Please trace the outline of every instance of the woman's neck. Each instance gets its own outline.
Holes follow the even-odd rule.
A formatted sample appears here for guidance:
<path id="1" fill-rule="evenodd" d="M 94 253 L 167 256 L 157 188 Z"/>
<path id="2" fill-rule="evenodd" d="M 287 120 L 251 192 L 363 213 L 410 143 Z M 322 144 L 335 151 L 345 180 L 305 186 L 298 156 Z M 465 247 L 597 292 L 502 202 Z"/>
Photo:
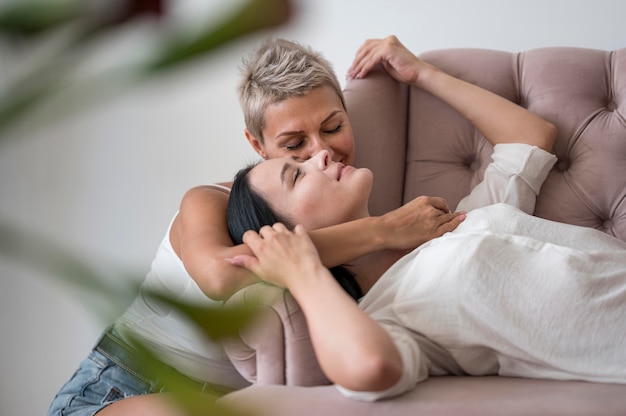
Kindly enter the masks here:
<path id="1" fill-rule="evenodd" d="M 406 254 L 406 251 L 389 250 L 381 250 L 379 251 L 365 255 L 352 262 L 348 269 L 353 274 L 363 293 L 366 294 L 388 268 L 392 265 L 404 255 Z"/>

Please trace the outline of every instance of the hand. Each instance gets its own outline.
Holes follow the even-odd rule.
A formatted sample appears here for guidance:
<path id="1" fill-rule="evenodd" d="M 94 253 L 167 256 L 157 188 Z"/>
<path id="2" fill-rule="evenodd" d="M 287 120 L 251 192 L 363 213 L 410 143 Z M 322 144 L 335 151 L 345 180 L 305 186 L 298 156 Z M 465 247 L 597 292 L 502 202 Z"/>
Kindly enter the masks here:
<path id="1" fill-rule="evenodd" d="M 326 269 L 322 264 L 316 249 L 304 228 L 300 225 L 296 226 L 293 232 L 289 230 L 281 223 L 277 223 L 272 226 L 265 226 L 257 233 L 253 231 L 247 231 L 243 237 L 243 241 L 253 252 L 255 256 L 243 255 L 236 256 L 229 261 L 234 265 L 246 268 L 265 281 L 284 288 L 289 288 L 294 280 L 302 279 L 320 267 Z"/>
<path id="2" fill-rule="evenodd" d="M 451 213 L 444 198 L 420 196 L 399 208 L 383 215 L 381 218 L 385 225 L 385 229 L 389 232 L 387 248 L 398 250 L 411 249 L 453 230 L 466 218 L 465 212 Z"/>
<path id="3" fill-rule="evenodd" d="M 435 68 L 421 60 L 408 50 L 396 37 L 392 35 L 384 39 L 375 39 L 367 40 L 358 50 L 352 65 L 348 72 L 348 76 L 352 78 L 364 78 L 374 66 L 381 63 L 389 74 L 397 81 L 417 86 L 418 80 L 422 71 Z"/>

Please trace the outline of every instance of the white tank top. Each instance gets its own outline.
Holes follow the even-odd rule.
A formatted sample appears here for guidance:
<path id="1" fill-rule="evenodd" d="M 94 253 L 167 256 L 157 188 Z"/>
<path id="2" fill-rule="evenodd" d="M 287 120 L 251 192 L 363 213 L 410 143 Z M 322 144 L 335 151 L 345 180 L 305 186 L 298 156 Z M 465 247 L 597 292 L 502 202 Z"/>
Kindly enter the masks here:
<path id="1" fill-rule="evenodd" d="M 241 388 L 249 385 L 234 368 L 219 343 L 211 340 L 181 313 L 169 306 L 145 297 L 146 290 L 162 293 L 174 299 L 200 306 L 221 307 L 223 302 L 213 300 L 207 297 L 188 273 L 172 247 L 169 236 L 173 218 L 158 249 L 150 269 L 141 286 L 140 293 L 129 307 L 115 322 L 115 329 L 123 339 L 129 340 L 129 332 L 145 341 L 146 345 L 166 363 L 186 375 L 197 380 L 235 388 Z M 212 185 L 229 192 L 229 188 L 219 185 Z"/>

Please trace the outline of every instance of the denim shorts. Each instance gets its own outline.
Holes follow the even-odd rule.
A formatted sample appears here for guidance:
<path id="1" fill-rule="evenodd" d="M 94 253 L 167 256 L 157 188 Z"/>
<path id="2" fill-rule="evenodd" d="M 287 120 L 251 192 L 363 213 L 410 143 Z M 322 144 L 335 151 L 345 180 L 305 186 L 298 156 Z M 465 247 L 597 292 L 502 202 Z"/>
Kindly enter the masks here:
<path id="1" fill-rule="evenodd" d="M 233 390 L 232 388 L 196 381 L 181 374 L 172 368 L 160 363 L 153 362 L 151 366 L 145 366 L 145 357 L 140 356 L 138 351 L 121 340 L 114 330 L 108 329 L 88 356 L 84 359 L 75 373 L 56 395 L 48 411 L 48 416 L 91 416 L 108 405 L 124 398 L 145 394 L 169 391 L 159 379 L 163 373 L 158 372 L 165 369 L 170 377 L 174 374 L 185 383 L 185 388 L 194 391 L 223 395 Z"/>
<path id="2" fill-rule="evenodd" d="M 94 349 L 81 363 L 78 369 L 67 383 L 63 386 L 54 399 L 48 411 L 48 416 L 91 416 L 108 405 L 123 398 L 160 391 L 155 383 L 129 371 L 114 362 Z"/>

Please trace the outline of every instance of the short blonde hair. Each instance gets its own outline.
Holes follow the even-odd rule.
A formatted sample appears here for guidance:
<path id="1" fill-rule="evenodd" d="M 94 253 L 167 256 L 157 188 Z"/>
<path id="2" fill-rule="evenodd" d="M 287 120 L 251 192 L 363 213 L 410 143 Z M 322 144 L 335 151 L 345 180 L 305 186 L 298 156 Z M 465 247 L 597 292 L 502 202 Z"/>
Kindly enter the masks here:
<path id="1" fill-rule="evenodd" d="M 264 139 L 262 132 L 265 127 L 265 111 L 268 106 L 295 96 L 302 96 L 314 89 L 326 86 L 331 87 L 339 97 L 345 110 L 345 103 L 342 90 L 330 63 L 319 53 L 306 46 L 282 39 L 268 39 L 247 58 L 242 61 L 239 89 L 239 99 L 244 115 L 246 127 L 251 134 L 263 143 Z"/>

